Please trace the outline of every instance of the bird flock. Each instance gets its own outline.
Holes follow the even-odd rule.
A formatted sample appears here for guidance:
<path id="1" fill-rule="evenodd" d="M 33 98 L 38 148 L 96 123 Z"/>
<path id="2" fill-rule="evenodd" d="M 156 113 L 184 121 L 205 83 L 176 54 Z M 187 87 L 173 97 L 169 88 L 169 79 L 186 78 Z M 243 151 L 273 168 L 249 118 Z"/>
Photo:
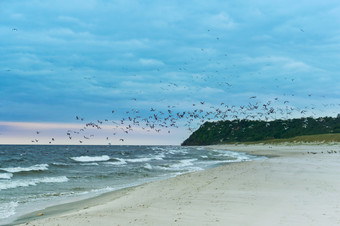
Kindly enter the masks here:
<path id="1" fill-rule="evenodd" d="M 110 145 L 118 142 L 123 144 L 127 139 L 129 134 L 142 131 L 145 133 L 164 133 L 170 135 L 175 129 L 182 128 L 186 128 L 190 134 L 206 121 L 231 120 L 239 120 L 243 119 L 252 120 L 266 120 L 270 126 L 270 121 L 278 119 L 287 119 L 297 115 L 301 117 L 313 117 L 316 115 L 314 106 L 301 108 L 290 106 L 290 101 L 285 99 L 281 100 L 276 96 L 271 100 L 263 101 L 259 100 L 257 96 L 250 96 L 247 105 L 236 106 L 221 102 L 218 105 L 214 104 L 209 105 L 206 101 L 200 101 L 189 106 L 190 110 L 181 110 L 174 105 L 169 105 L 163 109 L 158 109 L 151 107 L 147 110 L 133 108 L 117 115 L 117 110 L 113 109 L 110 112 L 111 117 L 100 119 L 93 121 L 86 121 L 85 117 L 78 115 L 74 117 L 75 122 L 83 123 L 82 129 L 74 130 L 68 130 L 65 134 L 69 140 L 76 139 L 79 144 L 84 144 L 89 143 L 89 140 L 94 139 L 98 136 L 95 131 L 104 129 L 108 129 L 112 132 L 109 136 L 105 136 L 105 142 Z M 52 136 L 48 144 L 54 144 L 56 139 Z M 36 138 L 31 140 L 32 143 L 38 143 L 40 139 Z M 40 131 L 36 131 L 36 135 L 40 135 Z M 135 102 L 138 99 L 134 98 Z M 125 117 L 118 117 L 122 115 Z"/>

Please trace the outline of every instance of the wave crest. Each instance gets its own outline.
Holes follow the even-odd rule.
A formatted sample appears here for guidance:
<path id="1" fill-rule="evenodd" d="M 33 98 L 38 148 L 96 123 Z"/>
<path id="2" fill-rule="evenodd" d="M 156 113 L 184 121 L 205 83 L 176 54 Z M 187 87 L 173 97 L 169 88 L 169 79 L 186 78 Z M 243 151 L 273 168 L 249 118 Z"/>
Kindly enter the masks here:
<path id="1" fill-rule="evenodd" d="M 0 179 L 10 179 L 14 176 L 13 175 L 12 173 L 0 173 Z"/>
<path id="2" fill-rule="evenodd" d="M 12 167 L 4 168 L 0 168 L 1 170 L 11 173 L 25 172 L 32 171 L 43 171 L 48 170 L 48 166 L 50 165 L 46 164 L 36 164 L 38 165 L 34 165 L 29 167 Z"/>
<path id="3" fill-rule="evenodd" d="M 32 179 L 20 180 L 16 180 L 6 181 L 6 183 L 2 182 L 0 182 L 0 190 L 13 189 L 13 188 L 22 187 L 35 186 L 40 183 L 60 183 L 69 181 L 69 179 L 65 176 L 60 176 L 58 177 L 48 177 Z"/>
<path id="4" fill-rule="evenodd" d="M 85 156 L 73 157 L 69 157 L 73 160 L 79 162 L 91 162 L 106 161 L 110 160 L 110 157 L 107 155 L 103 155 L 101 156 Z"/>
<path id="5" fill-rule="evenodd" d="M 12 202 L 0 204 L 0 219 L 8 218 L 9 217 L 15 214 L 15 210 L 18 205 L 18 202 L 10 201 Z"/>

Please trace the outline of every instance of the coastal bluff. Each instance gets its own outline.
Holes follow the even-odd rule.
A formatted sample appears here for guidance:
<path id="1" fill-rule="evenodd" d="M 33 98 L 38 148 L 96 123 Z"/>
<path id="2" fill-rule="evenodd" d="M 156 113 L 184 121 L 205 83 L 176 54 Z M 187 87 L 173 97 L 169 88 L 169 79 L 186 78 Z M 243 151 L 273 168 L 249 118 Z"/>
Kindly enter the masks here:
<path id="1" fill-rule="evenodd" d="M 334 117 L 321 117 L 317 118 L 308 117 L 304 118 L 284 119 L 279 119 L 271 121 L 253 120 L 241 119 L 210 122 L 206 122 L 190 135 L 182 144 L 182 146 L 192 146 L 205 145 L 224 144 L 242 142 L 257 142 L 290 139 L 295 137 L 311 135 L 321 135 L 320 139 L 315 141 L 320 141 L 325 138 L 323 136 L 327 134 L 338 142 L 340 137 L 340 117 L 332 118 Z"/>

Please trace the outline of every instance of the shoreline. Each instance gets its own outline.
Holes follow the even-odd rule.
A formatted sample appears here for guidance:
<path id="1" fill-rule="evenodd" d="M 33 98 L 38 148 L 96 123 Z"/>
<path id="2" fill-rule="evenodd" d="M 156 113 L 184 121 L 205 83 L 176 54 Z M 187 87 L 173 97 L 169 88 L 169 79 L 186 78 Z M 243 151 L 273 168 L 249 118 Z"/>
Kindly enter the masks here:
<path id="1" fill-rule="evenodd" d="M 20 225 L 28 222 L 37 220 L 41 220 L 47 217 L 54 217 L 63 214 L 71 213 L 71 212 L 83 209 L 87 209 L 91 206 L 95 206 L 106 203 L 109 200 L 114 200 L 124 195 L 128 192 L 136 187 L 140 186 L 142 185 L 134 186 L 104 193 L 94 197 L 82 199 L 77 201 L 72 201 L 65 203 L 50 206 L 45 208 L 41 210 L 34 211 L 23 215 L 19 217 L 13 222 L 7 225 L 15 224 L 13 225 Z M 38 216 L 39 212 L 44 214 L 42 216 Z"/>
<path id="2" fill-rule="evenodd" d="M 338 179 L 340 174 L 338 157 L 340 157 L 340 145 L 276 145 L 262 144 L 250 145 L 236 144 L 238 145 L 220 145 L 204 146 L 209 148 L 243 152 L 248 154 L 273 157 L 268 159 L 228 164 L 213 168 L 181 175 L 176 177 L 111 192 L 93 198 L 51 207 L 40 211 L 45 214 L 41 217 L 37 216 L 39 211 L 21 217 L 13 223 L 16 225 L 88 225 L 92 224 L 109 225 L 184 225 L 192 224 L 205 225 L 335 225 L 340 223 L 340 201 L 337 201 L 337 195 L 340 191 L 340 183 Z"/>

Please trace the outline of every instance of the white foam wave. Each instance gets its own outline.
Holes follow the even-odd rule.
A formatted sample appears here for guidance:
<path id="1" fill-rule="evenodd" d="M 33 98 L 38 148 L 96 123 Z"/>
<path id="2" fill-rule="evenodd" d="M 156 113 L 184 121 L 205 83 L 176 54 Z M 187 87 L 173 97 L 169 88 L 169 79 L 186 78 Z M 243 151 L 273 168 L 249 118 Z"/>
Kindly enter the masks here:
<path id="1" fill-rule="evenodd" d="M 92 189 L 91 192 L 100 193 L 110 192 L 111 191 L 116 190 L 116 188 L 110 187 L 108 185 L 108 187 L 97 189 Z"/>
<path id="2" fill-rule="evenodd" d="M 173 154 L 173 155 L 177 154 L 181 154 L 184 155 L 190 153 L 187 151 L 189 150 L 184 148 L 182 149 L 171 149 L 167 151 L 169 154 Z"/>
<path id="3" fill-rule="evenodd" d="M 165 156 L 165 154 L 161 153 L 156 155 L 155 155 L 151 157 L 143 157 L 132 159 L 125 159 L 125 161 L 134 163 L 141 162 L 147 162 L 153 160 L 165 160 L 163 159 Z"/>
<path id="4" fill-rule="evenodd" d="M 69 164 L 64 163 L 56 162 L 51 163 L 56 166 L 66 166 Z"/>
<path id="5" fill-rule="evenodd" d="M 131 163 L 142 162 L 146 162 L 151 160 L 154 158 L 137 158 L 135 159 L 126 159 L 127 162 L 133 162 Z"/>
<path id="6" fill-rule="evenodd" d="M 257 159 L 257 156 L 248 155 L 248 154 L 241 152 L 226 151 L 222 150 L 213 150 L 216 152 L 221 154 L 218 156 L 221 156 L 233 158 L 232 160 L 225 162 L 234 162 L 249 161 L 255 159 Z"/>
<path id="7" fill-rule="evenodd" d="M 194 172 L 204 170 L 203 168 L 199 167 L 188 167 L 190 168 L 186 168 L 187 172 Z"/>
<path id="8" fill-rule="evenodd" d="M 93 166 L 97 166 L 100 164 L 93 162 L 89 163 L 82 163 L 81 165 Z"/>
<path id="9" fill-rule="evenodd" d="M 4 219 L 9 217 L 15 214 L 17 212 L 15 212 L 17 205 L 18 207 L 18 202 L 17 202 L 12 201 L 8 203 L 1 203 L 0 206 L 0 219 Z"/>
<path id="10" fill-rule="evenodd" d="M 154 151 L 164 151 L 167 149 L 160 147 L 152 147 L 151 149 Z"/>
<path id="11" fill-rule="evenodd" d="M 248 155 L 247 153 L 241 152 L 225 151 L 224 150 L 223 156 L 228 156 L 234 158 L 235 158 L 235 162 L 251 161 L 252 160 L 258 159 L 258 156 Z"/>
<path id="12" fill-rule="evenodd" d="M 2 168 L 0 169 L 10 173 L 24 172 L 33 171 L 43 171 L 48 170 L 48 166 L 50 166 L 47 164 L 36 164 L 38 165 L 34 165 L 29 167 L 12 167 L 6 168 Z"/>
<path id="13" fill-rule="evenodd" d="M 13 175 L 12 173 L 0 173 L 0 179 L 10 179 L 14 176 Z"/>
<path id="14" fill-rule="evenodd" d="M 65 176 L 60 176 L 58 177 L 45 177 L 40 179 L 36 179 L 39 181 L 37 182 L 44 183 L 57 183 L 66 182 L 70 180 Z"/>
<path id="15" fill-rule="evenodd" d="M 152 170 L 152 166 L 148 163 L 147 163 L 143 166 L 145 169 Z"/>
<path id="16" fill-rule="evenodd" d="M 164 153 L 160 153 L 160 154 L 154 156 L 153 159 L 158 160 L 164 160 L 162 159 L 166 156 L 165 155 Z"/>
<path id="17" fill-rule="evenodd" d="M 125 160 L 120 158 L 116 158 L 114 159 L 119 161 L 115 162 L 107 162 L 104 164 L 111 165 L 123 165 L 127 164 Z"/>
<path id="18" fill-rule="evenodd" d="M 195 161 L 197 161 L 197 159 L 183 159 L 185 160 L 181 160 L 179 163 L 173 164 L 171 165 L 170 168 L 181 169 L 185 167 L 191 166 L 195 164 L 192 163 Z"/>
<path id="19" fill-rule="evenodd" d="M 65 176 L 60 176 L 58 177 L 47 177 L 31 179 L 22 180 L 14 180 L 3 182 L 0 181 L 0 190 L 13 189 L 13 188 L 22 187 L 35 186 L 40 183 L 58 183 L 67 182 L 69 179 Z"/>
<path id="20" fill-rule="evenodd" d="M 83 156 L 75 157 L 71 157 L 72 160 L 80 162 L 91 162 L 106 161 L 110 160 L 110 157 L 107 155 L 103 155 L 101 156 Z"/>

